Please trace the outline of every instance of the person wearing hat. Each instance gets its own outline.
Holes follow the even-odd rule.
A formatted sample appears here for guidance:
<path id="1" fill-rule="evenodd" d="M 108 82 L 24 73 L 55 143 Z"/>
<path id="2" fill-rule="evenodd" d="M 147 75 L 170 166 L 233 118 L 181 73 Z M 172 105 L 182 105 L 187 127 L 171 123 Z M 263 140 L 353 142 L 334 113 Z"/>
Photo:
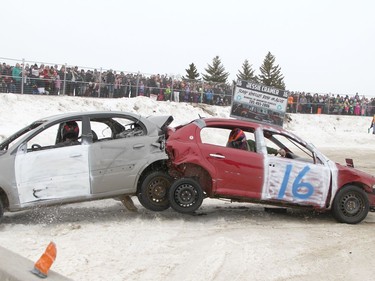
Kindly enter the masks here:
<path id="1" fill-rule="evenodd" d="M 246 137 L 245 133 L 239 128 L 234 128 L 231 132 L 229 136 L 228 141 L 226 146 L 229 147 L 240 149 L 248 151 L 256 152 L 256 148 L 255 141 L 253 140 L 247 140 Z M 286 151 L 283 149 L 277 149 L 269 147 L 267 147 L 267 153 L 269 154 L 278 155 L 278 154 L 282 157 L 286 157 Z"/>
<path id="2" fill-rule="evenodd" d="M 250 149 L 247 142 L 245 133 L 239 128 L 235 128 L 230 132 L 227 143 L 227 147 L 235 148 L 249 151 Z"/>
<path id="3" fill-rule="evenodd" d="M 79 131 L 79 127 L 76 121 L 68 121 L 62 125 L 60 136 L 61 138 L 61 142 L 57 143 L 56 146 L 59 147 L 75 145 L 77 145 L 82 144 L 78 141 Z"/>

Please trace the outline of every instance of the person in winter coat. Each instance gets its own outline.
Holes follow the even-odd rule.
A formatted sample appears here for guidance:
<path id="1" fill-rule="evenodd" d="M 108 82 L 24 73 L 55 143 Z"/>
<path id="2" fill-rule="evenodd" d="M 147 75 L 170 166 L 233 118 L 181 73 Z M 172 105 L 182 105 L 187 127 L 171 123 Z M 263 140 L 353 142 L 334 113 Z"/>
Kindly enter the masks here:
<path id="1" fill-rule="evenodd" d="M 369 133 L 372 127 L 373 133 L 374 135 L 375 133 L 375 115 L 374 115 L 369 128 L 368 131 Z"/>
<path id="2" fill-rule="evenodd" d="M 106 77 L 107 88 L 109 96 L 109 98 L 113 98 L 114 89 L 115 79 L 115 74 L 114 74 L 112 69 L 110 69 L 107 74 Z"/>
<path id="3" fill-rule="evenodd" d="M 12 76 L 14 83 L 15 87 L 13 88 L 16 93 L 20 93 L 21 91 L 22 73 L 22 69 L 19 63 L 16 63 L 16 65 L 12 70 Z"/>

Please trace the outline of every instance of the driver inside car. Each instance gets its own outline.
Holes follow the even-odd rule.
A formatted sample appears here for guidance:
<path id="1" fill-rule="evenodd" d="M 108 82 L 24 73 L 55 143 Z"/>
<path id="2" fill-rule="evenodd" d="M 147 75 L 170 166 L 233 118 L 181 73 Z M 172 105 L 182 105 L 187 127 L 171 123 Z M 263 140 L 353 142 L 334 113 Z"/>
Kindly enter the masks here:
<path id="1" fill-rule="evenodd" d="M 282 157 L 286 157 L 286 153 L 285 149 L 279 148 L 281 149 L 277 149 L 273 148 L 267 146 L 267 153 L 270 154 L 274 154 L 276 157 L 278 154 Z M 264 131 L 264 137 L 268 139 L 272 137 L 272 134 L 267 131 Z"/>
<path id="2" fill-rule="evenodd" d="M 227 147 L 235 148 L 249 151 L 251 150 L 247 141 L 245 133 L 241 129 L 237 128 L 235 128 L 230 132 L 229 137 L 227 143 Z"/>
<path id="3" fill-rule="evenodd" d="M 246 136 L 242 129 L 236 128 L 230 132 L 227 144 L 226 146 L 229 147 L 235 148 L 256 152 L 256 148 L 255 141 L 253 140 L 248 140 L 247 141 Z M 269 147 L 267 147 L 267 153 L 270 154 L 274 154 L 276 157 L 278 154 L 282 157 L 286 157 L 286 151 L 283 149 L 277 149 Z"/>
<path id="4" fill-rule="evenodd" d="M 59 146 L 57 147 L 74 145 L 79 145 L 80 143 L 78 140 L 79 131 L 79 127 L 76 121 L 68 121 L 63 125 L 61 130 L 62 142 L 61 142 L 55 145 Z"/>

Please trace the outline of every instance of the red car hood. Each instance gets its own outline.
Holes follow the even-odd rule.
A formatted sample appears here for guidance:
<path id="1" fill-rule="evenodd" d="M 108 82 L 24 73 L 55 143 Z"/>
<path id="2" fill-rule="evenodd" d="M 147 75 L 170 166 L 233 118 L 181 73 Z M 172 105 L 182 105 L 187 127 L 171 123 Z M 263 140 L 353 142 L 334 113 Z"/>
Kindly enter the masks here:
<path id="1" fill-rule="evenodd" d="M 362 171 L 356 169 L 351 167 L 344 166 L 338 163 L 336 163 L 336 164 L 338 171 L 338 178 L 339 186 L 342 186 L 347 183 L 354 182 L 361 182 L 371 188 L 375 185 L 375 178 L 374 176 Z"/>

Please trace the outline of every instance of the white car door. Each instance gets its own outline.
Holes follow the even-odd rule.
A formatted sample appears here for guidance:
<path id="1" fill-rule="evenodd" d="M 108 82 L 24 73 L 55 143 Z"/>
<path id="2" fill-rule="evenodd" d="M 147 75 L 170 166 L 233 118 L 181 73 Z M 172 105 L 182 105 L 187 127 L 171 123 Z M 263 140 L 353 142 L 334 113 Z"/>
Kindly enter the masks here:
<path id="1" fill-rule="evenodd" d="M 21 206 L 25 204 L 41 200 L 50 200 L 86 196 L 90 194 L 89 166 L 88 159 L 88 145 L 74 145 L 64 147 L 35 151 L 18 150 L 15 160 L 15 168 L 16 184 L 18 191 Z"/>
<path id="2" fill-rule="evenodd" d="M 324 207 L 329 189 L 330 185 L 331 173 L 329 167 L 319 164 L 308 163 L 301 161 L 273 156 L 268 156 L 264 161 L 265 167 L 266 180 L 264 184 L 262 198 L 264 200 L 279 200 L 287 202 L 304 205 L 315 205 L 320 207 Z"/>

